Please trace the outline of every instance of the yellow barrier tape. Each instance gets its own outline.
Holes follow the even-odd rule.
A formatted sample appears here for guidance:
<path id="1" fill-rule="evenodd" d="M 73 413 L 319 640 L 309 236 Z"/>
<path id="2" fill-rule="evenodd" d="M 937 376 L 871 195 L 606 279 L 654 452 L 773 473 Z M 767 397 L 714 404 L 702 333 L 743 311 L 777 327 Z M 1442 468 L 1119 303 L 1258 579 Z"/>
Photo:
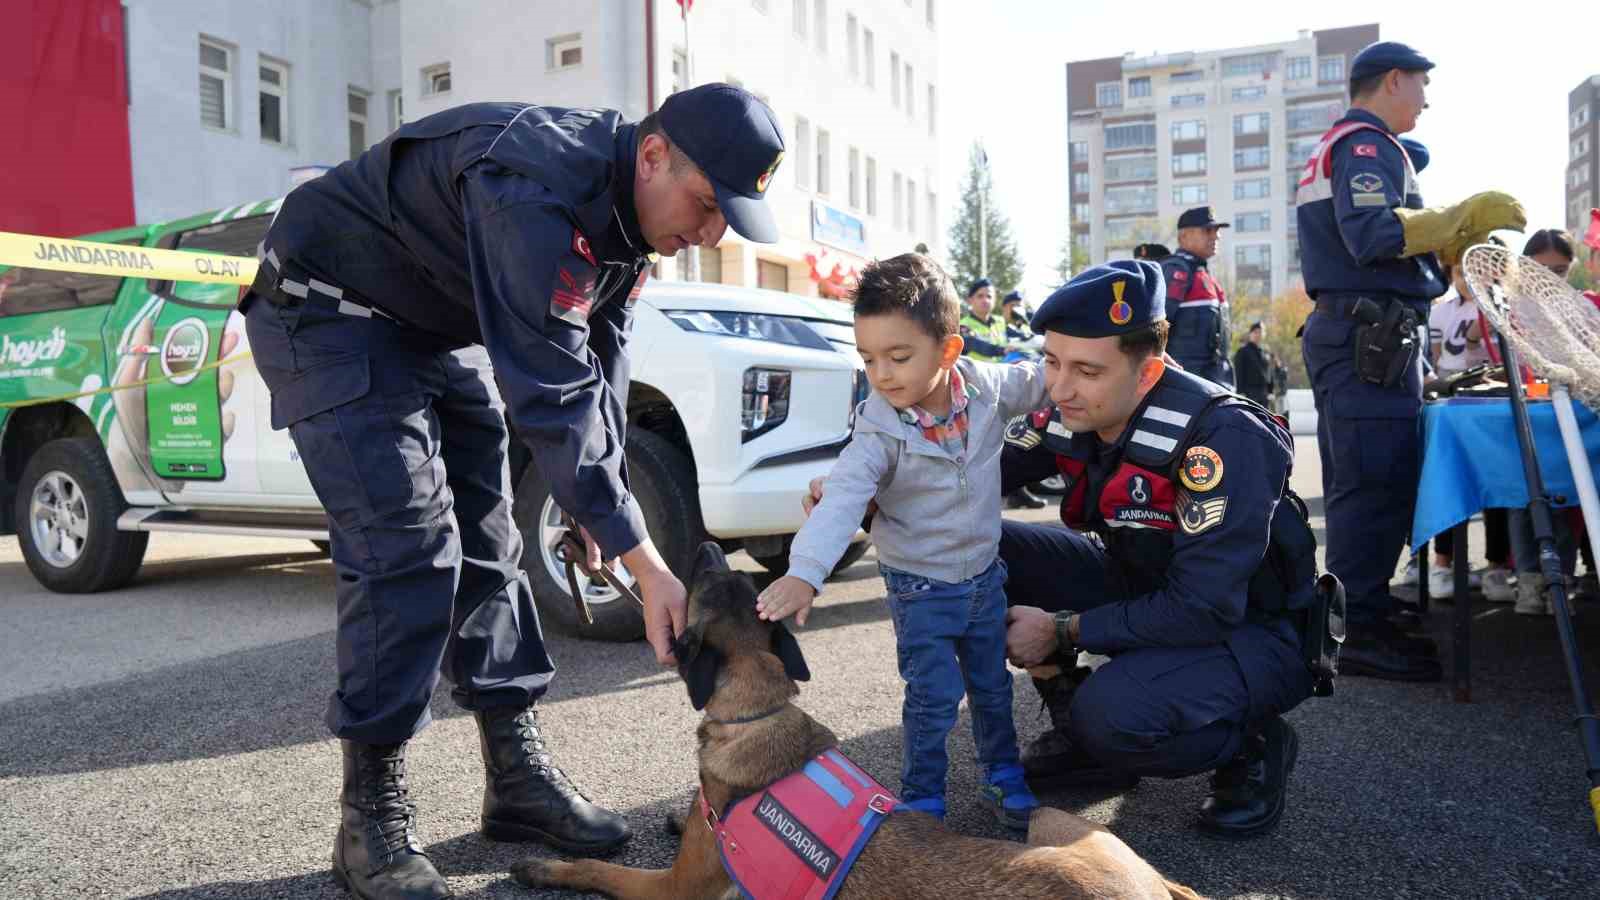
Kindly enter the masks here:
<path id="1" fill-rule="evenodd" d="M 0 410 L 6 410 L 68 401 L 152 385 L 170 380 L 173 376 L 162 375 L 157 377 L 68 394 L 49 397 L 7 402 L 0 402 Z M 251 351 L 243 351 L 185 372 L 185 376 L 195 375 L 252 357 Z"/>
<path id="2" fill-rule="evenodd" d="M 1595 818 L 1597 830 L 1600 830 L 1600 787 L 1592 787 L 1589 793 L 1589 799 Z"/>
<path id="3" fill-rule="evenodd" d="M 248 285 L 253 281 L 258 267 L 257 261 L 246 257 L 140 247 L 0 232 L 0 265 L 18 266 L 61 271 L 163 280 Z"/>

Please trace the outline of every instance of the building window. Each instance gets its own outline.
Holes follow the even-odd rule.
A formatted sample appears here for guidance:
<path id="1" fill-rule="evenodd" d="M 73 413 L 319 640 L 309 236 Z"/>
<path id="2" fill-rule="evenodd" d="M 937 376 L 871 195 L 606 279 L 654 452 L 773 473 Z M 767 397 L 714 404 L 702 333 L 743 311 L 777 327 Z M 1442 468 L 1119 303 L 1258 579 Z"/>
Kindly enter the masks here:
<path id="1" fill-rule="evenodd" d="M 847 197 L 848 205 L 853 209 L 860 208 L 861 175 L 860 168 L 860 154 L 858 148 L 850 147 L 847 153 Z"/>
<path id="2" fill-rule="evenodd" d="M 575 33 L 546 39 L 546 68 L 551 71 L 574 69 L 580 67 L 583 61 L 583 51 L 581 34 Z"/>
<path id="3" fill-rule="evenodd" d="M 1135 181 L 1155 181 L 1157 177 L 1157 158 L 1153 155 L 1148 156 L 1116 157 L 1108 158 L 1105 162 L 1103 179 L 1106 184 Z"/>
<path id="4" fill-rule="evenodd" d="M 1270 152 L 1268 147 L 1263 146 L 1235 149 L 1234 154 L 1234 167 L 1236 171 L 1264 168 L 1270 164 Z"/>
<path id="5" fill-rule="evenodd" d="M 262 56 L 259 60 L 259 114 L 261 139 L 266 143 L 288 144 L 289 103 L 289 67 L 285 64 Z"/>
<path id="6" fill-rule="evenodd" d="M 1291 57 L 1287 62 L 1286 71 L 1286 78 L 1290 80 L 1308 80 L 1311 76 L 1311 60 L 1309 56 Z"/>
<path id="7" fill-rule="evenodd" d="M 1071 191 L 1075 194 L 1088 194 L 1091 188 L 1090 172 L 1072 172 L 1072 182 Z"/>
<path id="8" fill-rule="evenodd" d="M 1171 123 L 1170 130 L 1171 140 L 1175 142 L 1180 141 L 1203 140 L 1206 136 L 1206 120 L 1193 120 L 1175 121 Z"/>
<path id="9" fill-rule="evenodd" d="M 875 86 L 875 38 L 872 29 L 862 28 L 863 67 L 866 85 L 870 88 Z"/>
<path id="10" fill-rule="evenodd" d="M 714 247 L 699 247 L 694 249 L 698 252 L 700 264 L 700 282 L 719 284 L 723 281 L 722 264 L 722 251 Z"/>
<path id="11" fill-rule="evenodd" d="M 897 172 L 892 174 L 892 224 L 895 229 L 903 228 L 904 198 L 904 184 L 902 175 Z"/>
<path id="12" fill-rule="evenodd" d="M 1089 203 L 1083 202 L 1077 202 L 1072 204 L 1072 222 L 1076 224 L 1085 224 L 1090 221 L 1091 213 L 1091 207 Z"/>
<path id="13" fill-rule="evenodd" d="M 1587 124 L 1589 118 L 1590 110 L 1588 106 L 1584 106 L 1571 113 L 1570 117 L 1570 126 L 1569 130 L 1575 130 Z"/>
<path id="14" fill-rule="evenodd" d="M 1124 125 L 1106 126 L 1105 131 L 1105 146 L 1107 150 L 1116 150 L 1139 147 L 1153 147 L 1155 143 L 1155 126 L 1153 122 Z"/>
<path id="15" fill-rule="evenodd" d="M 1234 185 L 1234 200 L 1264 199 L 1270 196 L 1271 178 L 1261 178 L 1237 181 Z"/>
<path id="16" fill-rule="evenodd" d="M 759 258 L 757 266 L 758 287 L 769 290 L 788 291 L 788 274 L 787 267 L 781 263 Z"/>
<path id="17" fill-rule="evenodd" d="M 1571 142 L 1571 159 L 1575 160 L 1586 155 L 1589 150 L 1589 135 L 1584 135 Z"/>
<path id="18" fill-rule="evenodd" d="M 1205 105 L 1206 95 L 1202 93 L 1175 94 L 1170 97 L 1170 103 L 1173 108 L 1184 108 L 1201 106 Z"/>
<path id="19" fill-rule="evenodd" d="M 421 92 L 423 96 L 429 96 L 447 93 L 451 90 L 451 72 L 449 63 L 442 63 L 426 67 L 421 70 Z"/>
<path id="20" fill-rule="evenodd" d="M 1320 138 L 1311 137 L 1293 139 L 1289 143 L 1287 149 L 1288 164 L 1297 169 L 1303 167 L 1310 159 L 1320 142 Z"/>
<path id="21" fill-rule="evenodd" d="M 804 116 L 797 116 L 795 129 L 796 149 L 796 186 L 803 189 L 809 188 L 812 182 L 810 172 L 812 161 L 811 127 L 809 122 Z"/>
<path id="22" fill-rule="evenodd" d="M 1589 167 L 1583 166 L 1574 168 L 1569 170 L 1567 182 L 1569 188 L 1577 188 L 1589 183 L 1590 177 Z"/>
<path id="23" fill-rule="evenodd" d="M 1130 79 L 1128 85 L 1130 98 L 1138 98 L 1151 96 L 1151 79 L 1148 77 L 1138 77 Z"/>
<path id="24" fill-rule="evenodd" d="M 915 181 L 908 179 L 906 186 L 906 214 L 907 230 L 914 233 L 917 227 L 916 220 L 916 210 L 918 195 Z"/>
<path id="25" fill-rule="evenodd" d="M 233 92 L 232 79 L 232 50 L 224 45 L 201 38 L 199 42 L 199 83 L 200 113 L 202 124 L 217 129 L 228 129 L 234 124 L 231 108 Z"/>
<path id="26" fill-rule="evenodd" d="M 403 92 L 398 89 L 388 91 L 387 96 L 388 123 L 390 132 L 396 130 L 404 123 Z"/>
<path id="27" fill-rule="evenodd" d="M 816 48 L 818 52 L 826 54 L 828 47 L 827 37 L 828 33 L 827 24 L 827 13 L 826 0 L 815 0 L 813 27 Z"/>
<path id="28" fill-rule="evenodd" d="M 1345 60 L 1344 55 L 1320 56 L 1318 66 L 1318 81 L 1323 84 L 1342 83 L 1345 79 Z"/>
<path id="29" fill-rule="evenodd" d="M 1182 83 L 1195 82 L 1204 80 L 1205 76 L 1202 71 L 1185 71 L 1171 74 L 1169 77 L 1169 83 Z"/>
<path id="30" fill-rule="evenodd" d="M 831 135 L 826 129 L 818 128 L 816 134 L 816 188 L 819 195 L 826 195 L 830 193 L 831 185 Z"/>
<path id="31" fill-rule="evenodd" d="M 1253 233 L 1270 231 L 1270 213 L 1265 211 L 1238 213 L 1234 218 L 1233 225 L 1237 233 Z"/>
<path id="32" fill-rule="evenodd" d="M 1208 185 L 1204 183 L 1175 185 L 1172 191 L 1172 201 L 1174 205 L 1187 208 L 1208 202 Z"/>
<path id="33" fill-rule="evenodd" d="M 1239 56 L 1225 57 L 1222 61 L 1222 71 L 1223 77 L 1235 77 L 1261 74 L 1272 71 L 1274 67 L 1275 53 L 1258 53 Z"/>
<path id="34" fill-rule="evenodd" d="M 853 77 L 860 77 L 860 42 L 859 25 L 857 17 L 853 14 L 847 14 L 846 23 L 846 35 L 848 66 L 849 74 Z"/>
<path id="35" fill-rule="evenodd" d="M 877 194 L 877 166 L 875 158 L 867 156 L 865 166 L 865 203 L 866 213 L 870 216 L 876 216 L 878 211 Z"/>
<path id="36" fill-rule="evenodd" d="M 1070 162 L 1086 162 L 1089 156 L 1088 141 L 1070 141 L 1069 148 L 1069 158 Z"/>
<path id="37" fill-rule="evenodd" d="M 1266 87 L 1261 85 L 1243 87 L 1236 87 L 1231 90 L 1231 101 L 1236 102 L 1248 102 L 1260 100 L 1266 97 L 1267 93 Z"/>
<path id="38" fill-rule="evenodd" d="M 928 131 L 930 136 L 934 136 L 936 132 L 936 93 L 934 85 L 929 84 L 927 94 L 927 107 Z"/>
<path id="39" fill-rule="evenodd" d="M 889 65 L 891 77 L 891 103 L 897 110 L 901 106 L 900 95 L 901 80 L 900 75 L 900 57 L 898 52 L 891 51 Z"/>
<path id="40" fill-rule="evenodd" d="M 1105 189 L 1104 208 L 1106 215 L 1118 215 L 1140 213 L 1155 213 L 1157 209 L 1157 189 L 1153 184 L 1121 187 L 1109 187 Z"/>
<path id="41" fill-rule="evenodd" d="M 905 63 L 905 70 L 904 84 L 905 88 L 905 104 L 908 117 L 914 117 L 915 102 L 914 101 L 915 94 L 914 89 L 914 70 L 911 64 Z"/>
<path id="42" fill-rule="evenodd" d="M 807 0 L 793 0 L 793 29 L 796 36 L 804 39 L 807 35 Z"/>
<path id="43" fill-rule="evenodd" d="M 348 94 L 347 102 L 350 146 L 350 158 L 354 159 L 366 150 L 367 144 L 368 93 L 352 88 Z"/>
<path id="44" fill-rule="evenodd" d="M 1235 264 L 1237 269 L 1261 269 L 1270 268 L 1271 262 L 1271 247 L 1267 244 L 1249 244 L 1235 246 Z"/>
<path id="45" fill-rule="evenodd" d="M 1108 82 L 1097 85 L 1097 106 L 1101 108 L 1118 107 L 1122 106 L 1122 86 L 1120 82 Z"/>
<path id="46" fill-rule="evenodd" d="M 1143 223 L 1136 219 L 1122 219 L 1120 220 L 1107 220 L 1104 225 L 1104 232 L 1106 243 L 1110 246 L 1124 246 L 1131 245 L 1135 240 Z"/>
<path id="47" fill-rule="evenodd" d="M 1342 116 L 1344 109 L 1343 103 L 1339 101 L 1325 103 L 1290 106 L 1286 112 L 1286 123 L 1288 132 L 1315 131 L 1324 131 Z"/>
<path id="48" fill-rule="evenodd" d="M 1084 231 L 1074 235 L 1073 239 L 1075 247 L 1086 257 L 1090 252 L 1092 244 L 1092 239 L 1089 232 Z"/>
<path id="49" fill-rule="evenodd" d="M 1201 152 L 1173 154 L 1171 162 L 1171 170 L 1173 175 L 1199 174 L 1206 172 L 1206 154 Z"/>
<path id="50" fill-rule="evenodd" d="M 1270 122 L 1270 114 L 1265 112 L 1236 115 L 1233 118 L 1233 130 L 1235 135 L 1267 134 L 1269 130 Z"/>

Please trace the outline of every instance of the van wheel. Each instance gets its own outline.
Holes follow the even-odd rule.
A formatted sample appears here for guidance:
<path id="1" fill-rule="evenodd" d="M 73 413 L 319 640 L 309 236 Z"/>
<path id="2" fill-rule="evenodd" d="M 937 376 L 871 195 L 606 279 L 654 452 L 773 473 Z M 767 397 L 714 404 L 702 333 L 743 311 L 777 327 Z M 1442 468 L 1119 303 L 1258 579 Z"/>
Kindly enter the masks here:
<path id="1" fill-rule="evenodd" d="M 565 568 L 555 553 L 562 537 L 561 510 L 550 493 L 548 482 L 536 465 L 529 465 L 516 492 L 514 516 L 525 543 L 521 566 L 527 571 L 542 621 L 575 636 L 610 641 L 632 641 L 644 636 L 643 609 L 601 580 L 591 581 L 578 571 L 577 579 L 595 621 L 589 625 L 580 617 L 566 579 Z M 681 578 L 687 578 L 696 548 L 706 539 L 697 496 L 697 482 L 691 461 L 665 438 L 638 428 L 628 430 L 626 454 L 632 492 L 641 509 L 648 533 L 671 570 Z M 635 584 L 635 578 L 618 562 L 618 574 L 631 589 Z"/>
<path id="2" fill-rule="evenodd" d="M 148 543 L 148 532 L 119 532 L 116 520 L 128 508 L 98 438 L 77 437 L 54 440 L 39 448 L 25 468 L 16 497 L 15 515 L 19 543 L 29 570 L 46 589 L 62 593 L 91 593 L 115 589 L 129 583 L 140 568 Z"/>
<path id="3" fill-rule="evenodd" d="M 752 555 L 753 560 L 775 576 L 781 576 L 787 572 L 789 552 L 792 544 L 792 536 L 785 536 L 783 543 L 783 552 L 777 555 L 759 556 Z M 850 544 L 830 574 L 831 577 L 839 574 L 859 561 L 870 546 L 870 538 Z"/>

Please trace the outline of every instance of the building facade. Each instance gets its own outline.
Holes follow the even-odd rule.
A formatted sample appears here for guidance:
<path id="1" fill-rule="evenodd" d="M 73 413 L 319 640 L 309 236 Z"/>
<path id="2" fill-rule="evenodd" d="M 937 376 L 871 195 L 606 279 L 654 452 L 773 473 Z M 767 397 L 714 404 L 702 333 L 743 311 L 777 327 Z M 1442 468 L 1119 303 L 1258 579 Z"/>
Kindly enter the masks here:
<path id="1" fill-rule="evenodd" d="M 1076 61 L 1067 64 L 1070 229 L 1074 244 L 1092 263 L 1130 255 L 1134 244 L 1154 240 L 1176 249 L 1176 219 L 1184 209 L 1210 204 L 1219 219 L 1232 222 L 1210 267 L 1236 294 L 1277 295 L 1300 278 L 1294 195 L 1300 172 L 1324 131 L 1347 110 L 1348 71 L 1355 52 L 1380 38 L 1377 24 L 1302 32 L 1292 41 L 1244 47 Z"/>
<path id="2" fill-rule="evenodd" d="M 937 192 L 938 72 L 936 0 L 735 0 L 695 7 L 686 33 L 676 0 L 288 0 L 272 4 L 222 0 L 126 0 L 126 23 L 134 204 L 139 221 L 154 221 L 281 194 L 302 178 L 352 157 L 406 121 L 458 104 L 492 99 L 612 108 L 637 121 L 675 90 L 710 81 L 736 82 L 769 102 L 783 126 L 788 151 L 768 198 L 777 213 L 782 238 L 776 245 L 752 245 L 730 232 L 721 247 L 660 265 L 662 278 L 699 278 L 811 294 L 830 289 L 818 279 L 924 243 L 938 253 L 942 245 Z"/>
<path id="3" fill-rule="evenodd" d="M 1600 195 L 1600 74 L 1584 81 L 1569 93 L 1567 123 L 1569 160 L 1565 175 L 1566 228 L 1581 238 L 1589 223 L 1589 210 L 1600 205 L 1596 198 Z"/>

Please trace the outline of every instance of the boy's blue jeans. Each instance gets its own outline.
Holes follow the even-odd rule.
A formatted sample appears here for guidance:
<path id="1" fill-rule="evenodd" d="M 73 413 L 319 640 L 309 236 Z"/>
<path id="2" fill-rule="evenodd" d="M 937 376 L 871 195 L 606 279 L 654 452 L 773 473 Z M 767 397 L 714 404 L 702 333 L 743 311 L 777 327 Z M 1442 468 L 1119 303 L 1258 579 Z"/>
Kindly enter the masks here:
<path id="1" fill-rule="evenodd" d="M 1006 565 L 997 558 L 981 575 L 955 585 L 881 566 L 897 641 L 899 671 L 906 685 L 903 709 L 904 752 L 901 797 L 907 804 L 917 800 L 944 801 L 948 762 L 946 739 L 956 722 L 961 696 L 967 695 L 979 764 L 990 777 L 1005 767 L 1020 766 L 1017 739 L 1012 712 L 1012 676 L 1005 663 Z"/>

